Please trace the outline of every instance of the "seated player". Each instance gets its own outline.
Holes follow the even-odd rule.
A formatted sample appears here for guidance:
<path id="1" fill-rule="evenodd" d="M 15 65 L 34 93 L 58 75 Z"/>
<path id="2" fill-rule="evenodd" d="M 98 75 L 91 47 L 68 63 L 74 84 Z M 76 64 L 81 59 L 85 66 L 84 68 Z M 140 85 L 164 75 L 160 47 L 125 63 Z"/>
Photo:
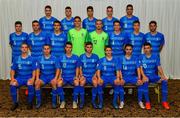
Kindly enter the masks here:
<path id="1" fill-rule="evenodd" d="M 163 70 L 160 63 L 160 59 L 158 55 L 156 54 L 152 54 L 152 48 L 150 43 L 145 43 L 144 46 L 144 54 L 140 56 L 141 66 L 141 71 L 143 79 L 144 84 L 147 85 L 144 87 L 146 87 L 144 91 L 145 98 L 146 104 L 146 109 L 151 109 L 151 107 L 149 97 L 148 84 L 151 83 L 155 83 L 160 82 L 162 87 L 162 106 L 166 109 L 170 109 L 170 108 L 167 102 L 168 91 L 168 87 L 167 78 L 164 74 Z M 159 72 L 159 76 L 158 74 Z"/>
<path id="2" fill-rule="evenodd" d="M 11 75 L 10 88 L 11 96 L 13 101 L 13 105 L 11 109 L 13 112 L 18 106 L 17 93 L 17 89 L 22 86 L 25 85 L 28 87 L 28 92 L 29 90 L 28 97 L 28 109 L 32 109 L 33 107 L 32 100 L 33 102 L 34 92 L 34 86 L 33 86 L 35 78 L 35 74 L 36 66 L 35 62 L 32 57 L 28 55 L 28 52 L 29 48 L 27 44 L 26 43 L 22 43 L 21 46 L 21 55 L 16 57 L 13 61 L 11 68 L 10 77 Z"/>
<path id="3" fill-rule="evenodd" d="M 101 109 L 102 109 L 103 105 L 103 86 L 104 88 L 107 84 L 111 84 L 114 88 L 116 90 L 120 82 L 119 75 L 120 77 L 120 69 L 117 67 L 119 67 L 117 61 L 117 59 L 112 57 L 112 48 L 110 46 L 106 46 L 105 49 L 105 54 L 106 56 L 100 59 L 98 63 L 97 69 L 98 85 L 98 91 L 99 103 L 98 108 Z M 113 107 L 118 108 L 116 105 Z"/>
<path id="4" fill-rule="evenodd" d="M 86 53 L 82 54 L 80 57 L 80 84 L 79 82 L 80 86 L 79 85 L 80 89 L 80 95 L 81 101 L 80 108 L 82 108 L 84 104 L 84 87 L 85 83 L 88 84 L 89 84 L 93 85 L 92 92 L 92 101 L 91 101 L 94 108 L 98 108 L 97 107 L 95 103 L 95 101 L 97 93 L 97 84 L 96 69 L 97 63 L 99 59 L 97 55 L 92 53 L 93 45 L 91 42 L 87 42 L 85 45 L 85 49 Z"/>
<path id="5" fill-rule="evenodd" d="M 119 61 L 120 66 L 122 74 L 122 79 L 121 77 L 120 84 L 121 84 L 119 88 L 120 98 L 120 102 L 121 100 L 119 108 L 122 109 L 124 106 L 124 89 L 122 85 L 125 84 L 130 84 L 137 85 L 138 87 L 138 100 L 139 106 L 143 109 L 145 108 L 142 102 L 143 88 L 144 86 L 141 79 L 140 66 L 140 64 L 138 58 L 136 58 L 136 57 L 132 55 L 133 47 L 131 44 L 126 44 L 125 47 L 125 54 Z"/>
<path id="6" fill-rule="evenodd" d="M 42 86 L 47 84 L 51 84 L 52 88 L 52 107 L 53 109 L 56 108 L 56 103 L 57 105 L 56 100 L 57 102 L 56 97 L 57 97 L 56 92 L 56 84 L 59 74 L 59 69 L 58 62 L 56 57 L 51 55 L 51 49 L 50 45 L 47 45 L 47 44 L 43 46 L 43 52 L 44 54 L 42 56 L 38 57 L 37 64 L 38 68 L 36 74 L 36 80 L 35 84 L 36 94 L 37 102 L 36 107 L 37 109 L 40 108 L 41 104 L 41 88 Z"/>
<path id="7" fill-rule="evenodd" d="M 73 93 L 73 109 L 76 109 L 77 107 L 77 102 L 79 90 L 79 59 L 77 55 L 72 54 L 72 44 L 73 43 L 67 42 L 65 46 L 65 54 L 61 56 L 60 56 L 59 60 L 60 68 L 60 73 L 61 71 L 57 84 L 57 92 L 60 97 L 60 108 L 65 108 L 65 101 L 63 87 L 61 86 L 69 84 L 75 87 L 72 89 L 74 90 Z"/>

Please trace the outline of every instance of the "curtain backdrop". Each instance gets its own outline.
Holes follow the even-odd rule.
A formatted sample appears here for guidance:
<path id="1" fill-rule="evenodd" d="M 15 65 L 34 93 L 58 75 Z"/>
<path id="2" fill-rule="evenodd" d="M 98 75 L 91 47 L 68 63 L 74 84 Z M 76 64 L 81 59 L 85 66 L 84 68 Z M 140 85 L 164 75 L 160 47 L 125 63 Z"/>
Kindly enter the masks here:
<path id="1" fill-rule="evenodd" d="M 180 15 L 179 11 L 180 5 L 180 0 L 0 0 L 0 79 L 9 79 L 9 74 L 11 62 L 11 50 L 9 44 L 9 34 L 14 31 L 14 21 L 18 20 L 22 21 L 23 25 L 23 31 L 30 33 L 32 30 L 31 24 L 32 20 L 38 19 L 44 15 L 44 6 L 48 5 L 52 5 L 53 16 L 61 20 L 64 16 L 64 8 L 67 6 L 72 6 L 73 16 L 79 15 L 83 20 L 86 16 L 86 10 L 87 6 L 92 5 L 94 8 L 94 16 L 100 19 L 106 17 L 106 7 L 110 5 L 114 7 L 114 16 L 119 19 L 125 15 L 125 9 L 127 4 L 133 4 L 134 8 L 134 14 L 140 18 L 141 24 L 141 31 L 145 33 L 148 32 L 148 24 L 150 20 L 156 20 L 158 24 L 158 31 L 162 32 L 165 36 L 165 45 L 161 54 L 161 59 L 162 65 L 165 71 L 166 75 L 172 78 L 180 79 L 180 22 L 179 24 Z"/>

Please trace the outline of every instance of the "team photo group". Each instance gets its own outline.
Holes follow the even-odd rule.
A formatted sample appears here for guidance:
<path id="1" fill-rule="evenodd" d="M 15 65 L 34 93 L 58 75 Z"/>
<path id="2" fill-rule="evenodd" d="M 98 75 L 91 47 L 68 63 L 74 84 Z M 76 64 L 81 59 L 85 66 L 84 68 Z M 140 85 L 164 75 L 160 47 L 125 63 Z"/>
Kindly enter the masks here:
<path id="1" fill-rule="evenodd" d="M 72 10 L 70 6 L 65 7 L 65 18 L 60 20 L 52 16 L 52 8 L 48 5 L 44 7 L 45 16 L 37 20 L 32 20 L 32 33 L 25 33 L 22 29 L 23 25 L 21 21 L 16 21 L 14 25 L 15 27 L 15 31 L 9 35 L 9 41 L 12 51 L 12 61 L 10 75 L 10 92 L 13 103 L 11 110 L 14 111 L 19 105 L 17 90 L 23 86 L 27 86 L 28 93 L 27 100 L 27 109 L 33 109 L 34 105 L 37 110 L 42 106 L 42 92 L 41 88 L 49 83 L 52 88 L 51 94 L 52 100 L 52 109 L 60 108 L 62 109 L 66 107 L 66 102 L 64 86 L 69 85 L 73 87 L 72 102 L 72 108 L 75 109 L 79 108 L 82 109 L 85 105 L 85 86 L 90 85 L 92 86 L 90 98 L 93 108 L 100 109 L 107 106 L 103 102 L 104 88 L 108 85 L 112 85 L 113 98 L 111 102 L 115 109 L 123 109 L 125 102 L 125 94 L 124 85 L 128 84 L 137 85 L 137 103 L 141 109 L 151 110 L 151 104 L 149 96 L 149 83 L 160 83 L 162 98 L 161 102 L 164 109 L 170 109 L 167 99 L 168 93 L 168 79 L 164 74 L 160 59 L 160 54 L 165 42 L 164 35 L 157 31 L 157 22 L 153 20 L 146 25 L 149 27 L 149 32 L 143 34 L 140 30 L 140 22 L 141 22 L 137 16 L 133 15 L 133 4 L 128 4 L 125 9 L 126 13 L 123 17 L 119 18 L 113 17 L 113 6 L 107 6 L 106 11 L 107 16 L 102 19 L 95 18 L 93 6 L 87 6 L 87 18 L 83 19 L 79 16 L 72 17 Z M 132 93 L 132 89 L 128 89 L 128 93 Z M 34 104 L 34 99 L 36 99 L 36 103 Z"/>

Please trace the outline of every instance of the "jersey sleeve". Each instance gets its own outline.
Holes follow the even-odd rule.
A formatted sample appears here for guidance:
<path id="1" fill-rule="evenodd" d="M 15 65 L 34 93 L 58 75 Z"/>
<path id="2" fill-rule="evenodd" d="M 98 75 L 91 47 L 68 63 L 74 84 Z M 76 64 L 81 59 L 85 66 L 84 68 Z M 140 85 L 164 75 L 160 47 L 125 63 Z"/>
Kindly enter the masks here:
<path id="1" fill-rule="evenodd" d="M 85 18 L 82 23 L 82 27 L 85 29 L 86 29 L 85 20 Z"/>
<path id="2" fill-rule="evenodd" d="M 160 43 L 162 47 L 165 43 L 164 36 L 165 35 L 161 34 L 161 42 Z"/>
<path id="3" fill-rule="evenodd" d="M 51 45 L 51 38 L 50 34 L 47 34 L 46 37 L 46 44 Z"/>
<path id="4" fill-rule="evenodd" d="M 157 55 L 156 66 L 161 66 L 160 59 Z"/>
<path id="5" fill-rule="evenodd" d="M 121 18 L 120 21 L 120 26 L 122 30 L 123 28 L 123 24 L 124 26 L 123 22 L 123 18 Z"/>
<path id="6" fill-rule="evenodd" d="M 11 66 L 11 70 L 12 70 L 16 71 L 18 67 L 18 64 L 15 62 L 17 62 L 17 58 L 15 58 L 12 63 Z"/>
<path id="7" fill-rule="evenodd" d="M 89 34 L 87 30 L 86 31 L 85 42 L 88 42 L 89 40 Z"/>
<path id="8" fill-rule="evenodd" d="M 109 45 L 109 40 L 108 33 L 105 41 L 105 46 Z"/>
<path id="9" fill-rule="evenodd" d="M 69 43 L 70 41 L 71 43 L 71 38 L 70 31 L 69 29 L 67 36 L 69 36 L 67 38 Z"/>
<path id="10" fill-rule="evenodd" d="M 139 68 L 141 64 L 140 62 L 140 58 L 138 56 L 136 59 L 136 68 Z"/>
<path id="11" fill-rule="evenodd" d="M 32 69 L 33 71 L 37 69 L 38 65 L 36 60 L 35 62 L 35 59 L 32 59 Z"/>
<path id="12" fill-rule="evenodd" d="M 40 27 L 42 31 L 43 26 L 42 22 L 42 18 L 40 18 L 39 21 Z"/>
<path id="13" fill-rule="evenodd" d="M 13 44 L 12 35 L 11 33 L 9 36 L 9 43 L 11 47 Z"/>
<path id="14" fill-rule="evenodd" d="M 102 66 L 102 61 L 100 59 L 97 64 L 97 70 L 100 70 L 101 71 L 103 67 Z"/>

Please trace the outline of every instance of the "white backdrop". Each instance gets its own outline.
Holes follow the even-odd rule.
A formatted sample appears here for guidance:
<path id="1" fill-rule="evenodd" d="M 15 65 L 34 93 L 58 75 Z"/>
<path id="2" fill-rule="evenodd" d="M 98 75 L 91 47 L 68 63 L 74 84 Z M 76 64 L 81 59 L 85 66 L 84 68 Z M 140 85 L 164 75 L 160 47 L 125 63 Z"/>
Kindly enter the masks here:
<path id="1" fill-rule="evenodd" d="M 98 18 L 102 18 L 106 16 L 106 7 L 110 5 L 114 7 L 114 16 L 118 18 L 122 17 L 125 13 L 125 8 L 127 4 L 131 3 L 134 7 L 134 14 L 140 18 L 141 24 L 141 28 L 142 32 L 148 32 L 148 24 L 150 20 L 156 20 L 158 23 L 158 31 L 164 33 L 166 43 L 161 55 L 162 64 L 165 70 L 166 75 L 178 79 L 180 79 L 180 37 L 180 22 L 179 24 L 180 15 L 179 11 L 180 5 L 180 0 L 0 0 L 0 78 L 5 79 L 9 78 L 9 74 L 11 58 L 11 50 L 9 44 L 8 45 L 9 40 L 8 38 L 10 33 L 14 31 L 14 21 L 18 20 L 22 21 L 23 25 L 23 30 L 29 33 L 32 31 L 31 24 L 32 20 L 38 19 L 44 15 L 44 6 L 51 5 L 53 12 L 53 16 L 57 17 L 58 19 L 62 19 L 64 16 L 64 8 L 67 6 L 72 6 L 73 16 L 80 15 L 83 20 L 86 16 L 86 7 L 90 5 L 94 7 L 95 14 L 94 15 Z"/>

